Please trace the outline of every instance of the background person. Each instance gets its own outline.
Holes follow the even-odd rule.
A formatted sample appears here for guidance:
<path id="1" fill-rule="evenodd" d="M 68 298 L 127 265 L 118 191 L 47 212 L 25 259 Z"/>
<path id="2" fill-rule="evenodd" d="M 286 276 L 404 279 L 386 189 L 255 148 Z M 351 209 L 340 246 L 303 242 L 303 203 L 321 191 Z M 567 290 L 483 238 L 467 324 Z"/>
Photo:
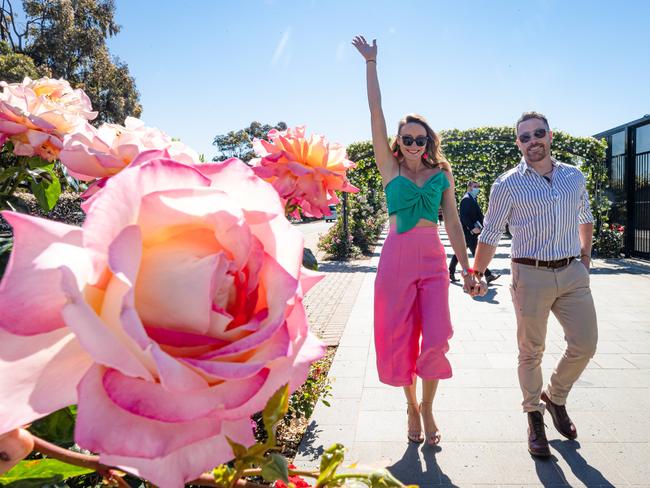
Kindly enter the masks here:
<path id="1" fill-rule="evenodd" d="M 460 219 L 462 226 L 466 243 L 473 256 L 475 256 L 478 237 L 482 230 L 484 217 L 477 199 L 480 189 L 479 183 L 474 181 L 470 181 L 467 187 L 467 191 L 461 200 L 459 210 Z M 455 253 L 450 260 L 449 269 L 449 277 L 452 282 L 458 281 L 455 277 L 455 272 L 458 261 Z M 487 284 L 499 278 L 501 274 L 492 273 L 489 269 L 485 269 L 485 276 Z"/>

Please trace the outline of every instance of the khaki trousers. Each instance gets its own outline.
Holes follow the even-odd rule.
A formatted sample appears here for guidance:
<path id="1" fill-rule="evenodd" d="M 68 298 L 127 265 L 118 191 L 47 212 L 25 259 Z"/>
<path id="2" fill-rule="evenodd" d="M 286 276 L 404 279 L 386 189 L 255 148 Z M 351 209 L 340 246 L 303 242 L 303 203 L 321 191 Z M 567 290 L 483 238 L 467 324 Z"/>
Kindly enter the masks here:
<path id="1" fill-rule="evenodd" d="M 511 292 L 517 320 L 517 333 L 519 353 L 518 360 L 518 376 L 523 395 L 522 407 L 525 412 L 537 411 L 544 412 L 544 405 L 540 400 L 543 384 L 541 363 L 544 350 L 549 312 L 553 312 L 563 328 L 567 347 L 552 374 L 546 391 L 552 402 L 563 406 L 571 389 L 595 353 L 597 341 L 597 320 L 593 300 L 589 286 L 589 273 L 579 260 L 574 260 L 566 267 L 551 269 L 512 263 L 512 279 Z"/>

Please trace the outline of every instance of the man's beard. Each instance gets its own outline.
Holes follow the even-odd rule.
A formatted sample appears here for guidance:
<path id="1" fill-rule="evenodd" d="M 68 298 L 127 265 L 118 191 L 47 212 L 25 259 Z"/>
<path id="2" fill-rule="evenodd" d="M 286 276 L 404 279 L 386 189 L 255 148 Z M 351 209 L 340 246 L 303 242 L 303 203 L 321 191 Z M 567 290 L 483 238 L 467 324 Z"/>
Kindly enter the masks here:
<path id="1" fill-rule="evenodd" d="M 538 162 L 544 159 L 547 155 L 547 151 L 545 146 L 537 144 L 530 147 L 526 152 L 526 157 L 529 162 Z"/>

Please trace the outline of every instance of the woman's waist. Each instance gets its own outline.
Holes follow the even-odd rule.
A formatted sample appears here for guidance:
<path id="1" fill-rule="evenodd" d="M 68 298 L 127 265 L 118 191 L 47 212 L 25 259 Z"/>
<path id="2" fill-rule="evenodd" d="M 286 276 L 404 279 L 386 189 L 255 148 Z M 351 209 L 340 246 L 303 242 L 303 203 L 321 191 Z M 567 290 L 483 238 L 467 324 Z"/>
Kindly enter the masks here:
<path id="1" fill-rule="evenodd" d="M 414 227 L 405 232 L 399 233 L 399 235 L 416 234 L 427 234 L 438 235 L 438 224 L 427 219 L 420 218 Z M 389 219 L 389 233 L 394 234 L 398 234 L 397 227 L 396 216 L 392 215 Z"/>

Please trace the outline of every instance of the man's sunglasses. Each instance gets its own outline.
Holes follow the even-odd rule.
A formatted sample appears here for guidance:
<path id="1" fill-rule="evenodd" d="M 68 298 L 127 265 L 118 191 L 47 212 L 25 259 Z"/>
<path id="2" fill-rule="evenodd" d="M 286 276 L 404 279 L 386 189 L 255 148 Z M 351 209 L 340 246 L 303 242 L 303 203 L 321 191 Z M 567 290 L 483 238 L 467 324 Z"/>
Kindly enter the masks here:
<path id="1" fill-rule="evenodd" d="M 402 136 L 400 135 L 402 142 L 405 146 L 412 146 L 414 142 L 417 146 L 421 147 L 425 146 L 428 140 L 428 136 L 418 136 L 414 138 L 412 136 L 408 135 Z"/>
<path id="2" fill-rule="evenodd" d="M 547 129 L 543 128 L 539 128 L 534 131 L 532 135 L 532 137 L 530 133 L 524 133 L 519 135 L 518 137 L 519 141 L 523 143 L 527 143 L 531 140 L 533 135 L 536 139 L 541 139 L 545 137 L 548 133 Z"/>

